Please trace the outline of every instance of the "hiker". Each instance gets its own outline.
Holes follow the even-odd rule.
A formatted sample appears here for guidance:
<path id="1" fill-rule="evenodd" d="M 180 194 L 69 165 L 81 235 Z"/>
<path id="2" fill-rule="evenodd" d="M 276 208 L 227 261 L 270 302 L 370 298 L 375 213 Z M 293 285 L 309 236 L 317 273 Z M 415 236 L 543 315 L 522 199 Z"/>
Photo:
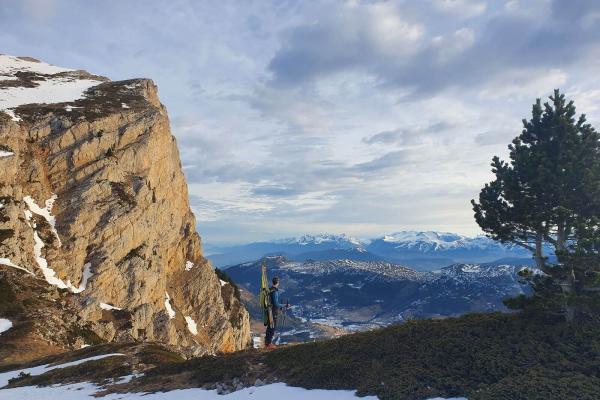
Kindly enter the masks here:
<path id="1" fill-rule="evenodd" d="M 288 308 L 289 308 L 289 304 L 284 306 L 280 303 L 278 290 L 279 286 L 279 277 L 273 277 L 272 281 L 272 285 L 269 290 L 270 303 L 272 319 L 267 325 L 265 339 L 265 347 L 270 349 L 274 347 L 272 343 L 273 338 L 277 324 L 278 314 Z"/>

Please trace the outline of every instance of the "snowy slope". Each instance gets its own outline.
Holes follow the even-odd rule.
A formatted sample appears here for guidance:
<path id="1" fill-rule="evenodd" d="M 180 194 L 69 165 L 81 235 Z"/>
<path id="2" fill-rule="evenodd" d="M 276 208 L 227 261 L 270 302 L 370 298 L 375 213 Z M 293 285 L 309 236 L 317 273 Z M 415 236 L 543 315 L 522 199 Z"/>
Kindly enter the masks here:
<path id="1" fill-rule="evenodd" d="M 22 58 L 6 55 L 0 55 L 0 112 L 6 113 L 15 121 L 21 121 L 15 110 L 18 106 L 35 103 L 56 103 L 71 102 L 83 97 L 86 90 L 106 80 L 106 78 L 98 77 L 80 71 L 53 66 L 30 58 Z"/>

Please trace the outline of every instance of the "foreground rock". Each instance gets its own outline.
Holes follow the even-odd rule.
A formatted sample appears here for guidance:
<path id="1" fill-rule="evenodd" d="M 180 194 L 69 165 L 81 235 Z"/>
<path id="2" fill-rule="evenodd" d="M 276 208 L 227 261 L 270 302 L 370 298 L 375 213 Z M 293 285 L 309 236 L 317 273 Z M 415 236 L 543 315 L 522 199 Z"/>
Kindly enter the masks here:
<path id="1" fill-rule="evenodd" d="M 222 285 L 202 253 L 175 139 L 171 134 L 166 110 L 159 102 L 156 87 L 151 80 L 140 79 L 116 82 L 82 72 L 60 69 L 27 59 L 0 56 L 0 268 L 2 284 L 13 292 L 12 300 L 0 298 L 0 317 L 8 317 L 17 328 L 27 323 L 28 333 L 55 347 L 73 347 L 84 344 L 86 334 L 66 344 L 60 330 L 67 325 L 82 326 L 103 341 L 158 341 L 191 354 L 199 354 L 234 351 L 246 347 L 250 340 L 248 315 L 229 284 Z M 40 285 L 44 288 L 49 313 L 31 317 L 45 305 L 27 298 L 37 298 Z M 55 329 L 43 329 L 49 322 L 50 315 L 59 320 Z M 47 104 L 20 104 L 19 95 L 22 102 L 37 98 Z M 52 93 L 61 93 L 60 103 L 52 103 Z M 11 340 L 7 332 L 0 340 Z M 66 305 L 53 308 L 57 301 Z M 68 309 L 69 315 L 59 314 Z M 37 92 L 27 95 L 29 89 Z"/>

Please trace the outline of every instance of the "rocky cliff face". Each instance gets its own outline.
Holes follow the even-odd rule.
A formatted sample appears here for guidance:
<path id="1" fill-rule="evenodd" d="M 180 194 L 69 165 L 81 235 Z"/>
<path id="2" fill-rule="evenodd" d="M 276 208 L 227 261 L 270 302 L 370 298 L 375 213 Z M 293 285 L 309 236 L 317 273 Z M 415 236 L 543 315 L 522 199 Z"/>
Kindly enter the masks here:
<path id="1" fill-rule="evenodd" d="M 0 268 L 4 282 L 22 301 L 26 282 L 44 285 L 48 304 L 67 303 L 74 314 L 70 320 L 106 341 L 159 341 L 195 354 L 233 351 L 247 346 L 249 341 L 249 322 L 247 313 L 228 284 L 220 282 L 210 265 L 203 257 L 175 140 L 170 131 L 166 109 L 160 103 L 153 81 L 143 79 L 115 82 L 80 71 L 64 70 L 28 59 L 0 56 Z M 13 316 L 17 329 L 20 320 L 43 326 L 44 315 L 31 319 L 32 312 L 24 301 L 22 311 Z M 43 340 L 59 342 L 56 332 L 45 333 L 34 329 Z M 22 104 L 34 102 L 47 104 Z"/>

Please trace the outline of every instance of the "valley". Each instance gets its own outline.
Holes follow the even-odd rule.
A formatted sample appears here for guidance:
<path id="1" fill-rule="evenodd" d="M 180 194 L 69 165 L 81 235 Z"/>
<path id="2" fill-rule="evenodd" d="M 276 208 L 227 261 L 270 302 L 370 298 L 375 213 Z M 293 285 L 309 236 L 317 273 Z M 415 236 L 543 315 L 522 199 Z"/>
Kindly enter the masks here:
<path id="1" fill-rule="evenodd" d="M 430 318 L 445 318 L 475 312 L 509 311 L 503 304 L 504 299 L 530 293 L 528 286 L 519 281 L 518 272 L 525 267 L 506 265 L 495 266 L 471 264 L 455 264 L 433 272 L 420 272 L 399 265 L 376 261 L 331 260 L 298 262 L 289 260 L 281 256 L 271 256 L 253 263 L 246 263 L 227 268 L 226 273 L 249 295 L 258 293 L 260 289 L 260 277 L 261 263 L 265 261 L 270 276 L 278 276 L 281 281 L 281 298 L 294 306 L 289 313 L 303 324 L 309 340 L 320 336 L 306 324 L 326 325 L 347 332 L 367 330 L 417 319 Z M 253 318 L 261 319 L 259 310 L 251 313 Z M 245 300 L 248 309 L 254 308 Z"/>

